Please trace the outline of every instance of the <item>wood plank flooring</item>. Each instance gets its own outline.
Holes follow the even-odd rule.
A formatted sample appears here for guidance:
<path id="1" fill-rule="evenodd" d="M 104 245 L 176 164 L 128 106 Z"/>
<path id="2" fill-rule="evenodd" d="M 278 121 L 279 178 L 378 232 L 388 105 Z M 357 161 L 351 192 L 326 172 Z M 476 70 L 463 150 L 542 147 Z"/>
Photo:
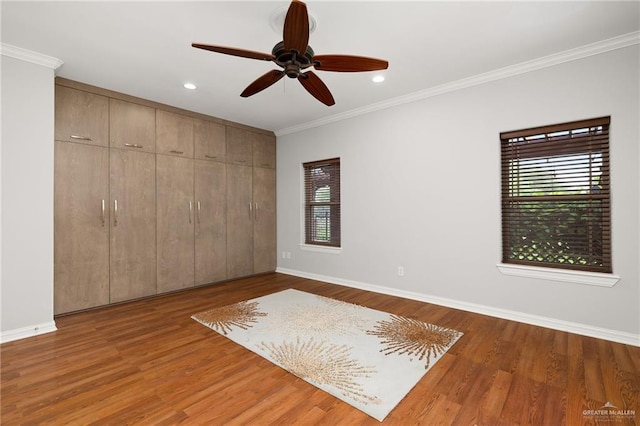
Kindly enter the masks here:
<path id="1" fill-rule="evenodd" d="M 640 423 L 640 348 L 571 334 L 433 305 L 285 275 L 273 273 L 57 318 L 58 331 L 1 345 L 1 425 L 175 425 L 377 425 L 377 421 L 190 319 L 195 312 L 293 288 L 460 330 L 464 335 L 384 420 L 383 425 L 631 425 Z M 586 410 L 599 410 L 608 402 L 626 414 L 598 416 Z"/>

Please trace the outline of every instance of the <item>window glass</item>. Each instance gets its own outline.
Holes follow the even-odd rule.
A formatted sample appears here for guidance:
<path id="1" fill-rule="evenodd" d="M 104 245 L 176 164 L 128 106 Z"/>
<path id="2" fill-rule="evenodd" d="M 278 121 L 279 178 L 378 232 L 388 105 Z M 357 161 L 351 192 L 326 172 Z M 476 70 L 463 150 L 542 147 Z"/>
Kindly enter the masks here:
<path id="1" fill-rule="evenodd" d="M 611 272 L 609 149 L 609 117 L 502 133 L 501 138 L 502 170 L 502 204 L 503 262 L 604 272 Z"/>

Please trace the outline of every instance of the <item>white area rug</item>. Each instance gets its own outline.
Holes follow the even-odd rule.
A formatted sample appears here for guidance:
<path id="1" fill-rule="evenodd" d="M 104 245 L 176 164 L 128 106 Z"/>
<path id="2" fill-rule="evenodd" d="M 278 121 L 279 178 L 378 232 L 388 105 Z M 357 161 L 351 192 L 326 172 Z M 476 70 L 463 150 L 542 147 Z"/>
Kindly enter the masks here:
<path id="1" fill-rule="evenodd" d="M 195 314 L 192 318 L 317 387 L 346 402 L 381 422 L 423 376 L 463 334 L 457 331 L 293 289 L 284 291 Z"/>

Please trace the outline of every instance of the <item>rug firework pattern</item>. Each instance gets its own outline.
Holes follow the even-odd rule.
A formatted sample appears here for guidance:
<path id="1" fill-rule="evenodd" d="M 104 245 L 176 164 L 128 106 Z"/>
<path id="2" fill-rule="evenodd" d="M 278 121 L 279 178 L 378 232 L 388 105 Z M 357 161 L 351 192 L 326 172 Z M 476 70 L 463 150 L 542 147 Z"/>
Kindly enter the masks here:
<path id="1" fill-rule="evenodd" d="M 280 344 L 268 343 L 263 342 L 258 346 L 270 353 L 271 357 L 286 370 L 303 379 L 322 385 L 329 385 L 338 389 L 344 395 L 365 404 L 376 404 L 380 402 L 378 398 L 366 394 L 358 379 L 364 377 L 369 377 L 377 372 L 373 366 L 363 366 L 350 355 L 351 348 L 346 345 L 336 345 L 312 339 L 303 342 L 298 337 L 296 342 L 284 342 Z"/>
<path id="2" fill-rule="evenodd" d="M 461 332 L 367 308 L 362 306 L 292 289 L 234 304 L 212 309 L 192 315 L 193 319 L 270 361 L 303 380 L 333 395 L 381 421 L 415 385 L 431 366 L 462 336 Z"/>
<path id="3" fill-rule="evenodd" d="M 251 323 L 258 323 L 257 318 L 268 314 L 259 311 L 257 302 L 253 302 L 243 301 L 235 304 L 212 309 L 192 316 L 192 318 L 200 323 L 226 335 L 228 331 L 232 331 L 232 326 L 236 326 L 245 330 L 251 327 Z"/>
<path id="4" fill-rule="evenodd" d="M 374 335 L 380 338 L 382 344 L 386 346 L 379 351 L 387 355 L 395 353 L 399 355 L 406 354 L 411 357 L 416 357 L 421 361 L 426 359 L 425 370 L 429 367 L 431 359 L 436 356 L 445 352 L 455 341 L 461 334 L 454 330 L 444 328 L 431 324 L 418 321 L 413 319 L 391 315 L 391 321 L 379 321 L 374 330 L 366 332 L 367 334 Z"/>
<path id="5" fill-rule="evenodd" d="M 367 323 L 361 315 L 361 306 L 316 295 L 319 304 L 292 304 L 287 311 L 270 313 L 270 328 L 291 336 L 314 337 L 327 339 L 334 335 L 356 335 L 367 329 Z"/>

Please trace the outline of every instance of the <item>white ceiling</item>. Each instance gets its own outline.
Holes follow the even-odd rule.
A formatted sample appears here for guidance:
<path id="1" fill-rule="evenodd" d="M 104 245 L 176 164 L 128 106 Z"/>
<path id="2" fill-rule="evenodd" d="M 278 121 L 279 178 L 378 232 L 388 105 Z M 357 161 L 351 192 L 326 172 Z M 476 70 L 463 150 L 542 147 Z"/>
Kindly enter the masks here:
<path id="1" fill-rule="evenodd" d="M 317 28 L 310 36 L 310 44 L 317 54 L 352 54 L 387 59 L 391 65 L 384 73 L 386 81 L 378 85 L 371 82 L 374 73 L 349 73 L 317 72 L 333 93 L 337 105 L 328 107 L 315 100 L 297 81 L 286 78 L 252 97 L 242 99 L 239 95 L 250 82 L 276 66 L 272 63 L 223 55 L 192 48 L 192 41 L 267 52 L 282 38 L 272 27 L 269 17 L 288 6 L 289 1 L 111 2 L 5 1 L 1 2 L 2 43 L 58 58 L 65 63 L 56 71 L 59 76 L 182 108 L 277 132 L 336 116 L 478 75 L 637 31 L 640 27 L 640 1 L 509 2 L 357 1 L 307 1 L 308 10 L 317 19 Z M 194 82 L 199 88 L 190 92 L 181 86 L 186 82 Z"/>

